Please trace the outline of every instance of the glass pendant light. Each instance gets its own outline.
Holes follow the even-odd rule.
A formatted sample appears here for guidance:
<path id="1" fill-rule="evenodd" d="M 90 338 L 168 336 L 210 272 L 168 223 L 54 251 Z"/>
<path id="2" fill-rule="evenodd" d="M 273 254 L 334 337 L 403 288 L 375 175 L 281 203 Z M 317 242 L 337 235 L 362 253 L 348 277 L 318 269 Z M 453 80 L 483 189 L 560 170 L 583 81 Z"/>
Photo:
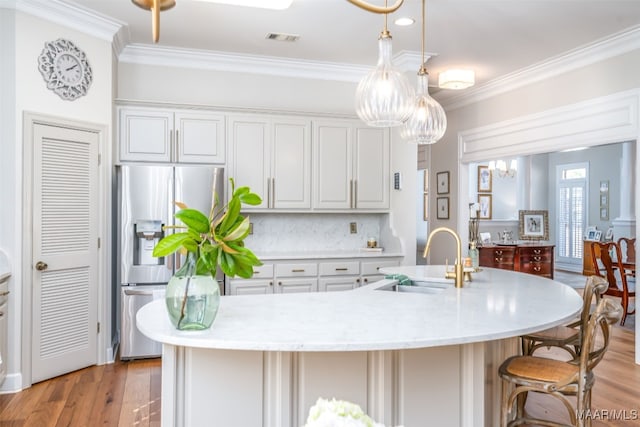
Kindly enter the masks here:
<path id="1" fill-rule="evenodd" d="M 410 116 L 412 109 L 412 88 L 403 73 L 393 67 L 391 60 L 392 56 L 392 38 L 387 28 L 387 15 L 385 14 L 384 28 L 379 38 L 379 56 L 376 68 L 367 74 L 360 82 L 356 91 L 356 113 L 367 125 L 375 127 L 389 127 L 400 126 Z"/>
<path id="2" fill-rule="evenodd" d="M 422 63 L 418 73 L 416 94 L 413 103 L 413 109 L 401 132 L 401 137 L 409 142 L 413 142 L 419 144 L 431 144 L 435 143 L 442 138 L 446 130 L 447 122 L 445 111 L 439 103 L 428 94 L 428 73 L 425 67 L 424 38 L 425 40 L 425 0 L 422 0 Z"/>

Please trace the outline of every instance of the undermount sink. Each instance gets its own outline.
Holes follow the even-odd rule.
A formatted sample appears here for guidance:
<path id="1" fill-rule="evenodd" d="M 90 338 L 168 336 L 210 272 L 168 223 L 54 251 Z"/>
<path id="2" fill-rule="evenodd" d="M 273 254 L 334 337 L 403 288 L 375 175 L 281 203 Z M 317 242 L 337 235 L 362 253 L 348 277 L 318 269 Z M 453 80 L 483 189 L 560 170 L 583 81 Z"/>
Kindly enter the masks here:
<path id="1" fill-rule="evenodd" d="M 423 294 L 436 294 L 441 292 L 452 285 L 451 283 L 437 282 L 423 282 L 415 281 L 410 285 L 403 285 L 395 283 L 391 285 L 384 286 L 377 289 L 378 290 L 397 292 L 422 293 Z"/>

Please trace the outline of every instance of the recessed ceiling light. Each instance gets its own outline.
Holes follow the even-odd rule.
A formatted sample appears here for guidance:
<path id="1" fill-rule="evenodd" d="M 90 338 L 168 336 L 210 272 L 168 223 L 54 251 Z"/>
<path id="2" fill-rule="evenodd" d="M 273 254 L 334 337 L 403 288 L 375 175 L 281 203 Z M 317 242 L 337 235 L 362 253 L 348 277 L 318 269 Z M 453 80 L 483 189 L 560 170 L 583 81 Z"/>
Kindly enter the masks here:
<path id="1" fill-rule="evenodd" d="M 275 33 L 268 33 L 265 37 L 266 39 L 271 40 L 293 42 L 297 41 L 300 37 L 300 36 L 295 34 Z"/>
<path id="2" fill-rule="evenodd" d="M 403 17 L 396 19 L 394 22 L 395 25 L 400 26 L 409 26 L 414 24 L 415 22 L 416 21 L 412 18 L 408 17 Z"/>
<path id="3" fill-rule="evenodd" d="M 273 9 L 281 10 L 289 8 L 293 0 L 198 0 L 201 1 L 205 1 L 215 3 L 258 8 Z"/>

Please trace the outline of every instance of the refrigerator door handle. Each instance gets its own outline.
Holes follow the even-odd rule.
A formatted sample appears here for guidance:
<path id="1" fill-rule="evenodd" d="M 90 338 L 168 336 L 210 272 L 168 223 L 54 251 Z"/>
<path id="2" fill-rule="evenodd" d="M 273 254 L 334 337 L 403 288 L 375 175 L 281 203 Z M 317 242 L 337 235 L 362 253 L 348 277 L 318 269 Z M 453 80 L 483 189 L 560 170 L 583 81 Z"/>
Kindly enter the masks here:
<path id="1" fill-rule="evenodd" d="M 134 296 L 132 295 L 139 296 L 153 296 L 154 294 L 154 290 L 152 289 L 124 289 L 124 294 L 128 296 Z"/>

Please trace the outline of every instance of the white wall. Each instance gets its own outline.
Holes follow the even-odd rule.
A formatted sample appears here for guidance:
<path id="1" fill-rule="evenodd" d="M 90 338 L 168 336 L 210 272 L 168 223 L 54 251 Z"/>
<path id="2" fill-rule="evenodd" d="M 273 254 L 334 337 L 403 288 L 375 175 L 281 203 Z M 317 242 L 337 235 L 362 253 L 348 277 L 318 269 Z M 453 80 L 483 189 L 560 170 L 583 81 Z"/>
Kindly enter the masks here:
<path id="1" fill-rule="evenodd" d="M 0 8 L 2 32 L 2 69 L 11 77 L 11 72 L 16 72 L 12 80 L 2 81 L 2 108 L 8 110 L 6 117 L 13 117 L 13 122 L 3 121 L 0 178 L 2 189 L 0 204 L 0 245 L 7 253 L 13 265 L 13 276 L 10 284 L 8 376 L 1 390 L 15 390 L 22 387 L 23 356 L 21 337 L 29 338 L 29 331 L 24 329 L 22 319 L 23 289 L 30 285 L 30 277 L 22 272 L 30 270 L 31 260 L 22 258 L 23 240 L 31 237 L 22 234 L 23 222 L 22 196 L 27 189 L 23 188 L 23 113 L 28 112 L 98 124 L 107 127 L 106 141 L 111 141 L 112 115 L 112 50 L 110 42 L 94 38 L 68 28 L 42 20 L 21 12 Z M 50 41 L 66 37 L 87 53 L 94 76 L 88 95 L 75 101 L 65 101 L 48 89 L 38 69 L 38 58 L 46 41 Z M 8 102 L 14 92 L 15 97 Z"/>

